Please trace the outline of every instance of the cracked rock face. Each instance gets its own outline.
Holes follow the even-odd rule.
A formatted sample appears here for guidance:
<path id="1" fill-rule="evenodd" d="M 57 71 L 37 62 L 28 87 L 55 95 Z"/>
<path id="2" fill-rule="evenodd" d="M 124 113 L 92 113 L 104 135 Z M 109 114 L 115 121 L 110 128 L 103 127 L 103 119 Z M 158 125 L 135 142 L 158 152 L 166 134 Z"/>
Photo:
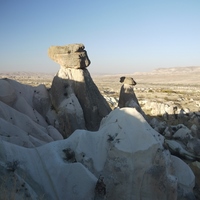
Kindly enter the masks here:
<path id="1" fill-rule="evenodd" d="M 61 46 L 51 46 L 48 51 L 48 54 L 51 59 L 59 64 L 61 67 L 66 68 L 84 69 L 90 65 L 90 61 L 87 55 L 87 53 L 83 44 L 69 44 L 71 45 Z"/>

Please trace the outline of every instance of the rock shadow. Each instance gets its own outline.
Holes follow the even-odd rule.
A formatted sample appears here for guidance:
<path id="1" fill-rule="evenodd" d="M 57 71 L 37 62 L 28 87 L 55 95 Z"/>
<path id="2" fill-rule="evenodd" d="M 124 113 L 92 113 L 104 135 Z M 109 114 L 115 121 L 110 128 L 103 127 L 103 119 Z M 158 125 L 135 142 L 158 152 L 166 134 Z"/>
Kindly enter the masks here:
<path id="1" fill-rule="evenodd" d="M 59 123 L 57 128 L 62 134 L 66 138 L 77 129 L 85 129 L 93 131 L 99 130 L 98 129 L 101 121 L 103 117 L 110 113 L 111 109 L 110 107 L 104 98 L 100 93 L 97 87 L 93 81 L 87 69 L 65 69 L 65 71 L 60 70 L 56 76 L 54 77 L 50 91 L 50 95 L 53 107 L 58 114 L 58 119 Z M 75 77 L 75 72 L 79 78 Z"/>

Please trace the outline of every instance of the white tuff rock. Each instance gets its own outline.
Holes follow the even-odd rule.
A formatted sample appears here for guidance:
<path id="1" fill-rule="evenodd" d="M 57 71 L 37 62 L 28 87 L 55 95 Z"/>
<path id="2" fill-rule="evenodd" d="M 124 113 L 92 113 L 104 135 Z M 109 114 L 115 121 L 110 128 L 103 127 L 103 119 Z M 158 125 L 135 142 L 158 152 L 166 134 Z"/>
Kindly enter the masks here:
<path id="1" fill-rule="evenodd" d="M 79 200 L 99 198 L 106 198 L 111 200 L 122 199 L 120 200 L 135 199 L 139 199 L 143 200 L 152 199 L 171 199 L 169 200 L 181 199 L 186 196 L 193 199 L 194 175 L 184 162 L 170 155 L 169 151 L 163 147 L 164 138 L 151 127 L 137 110 L 133 108 L 125 108 L 121 109 L 116 109 L 103 119 L 99 130 L 94 133 L 86 130 L 76 130 L 68 139 L 53 142 L 36 148 L 28 149 L 14 145 L 4 141 L 0 141 L 0 169 L 5 168 L 4 176 L 8 176 L 12 174 L 23 183 L 24 183 L 32 199 L 36 199 L 43 194 L 43 199 L 68 199 Z M 103 177 L 105 192 L 102 194 L 97 188 L 97 181 L 100 175 Z"/>
<path id="2" fill-rule="evenodd" d="M 59 130 L 65 138 L 72 134 L 76 129 L 98 130 L 101 119 L 107 115 L 111 110 L 111 109 L 106 101 L 100 93 L 97 87 L 93 81 L 88 70 L 86 68 L 90 63 L 89 59 L 83 45 L 79 44 L 73 44 L 65 46 L 55 46 L 49 48 L 49 57 L 60 64 L 60 68 L 53 80 L 51 90 L 51 100 L 54 107 L 58 115 Z"/>

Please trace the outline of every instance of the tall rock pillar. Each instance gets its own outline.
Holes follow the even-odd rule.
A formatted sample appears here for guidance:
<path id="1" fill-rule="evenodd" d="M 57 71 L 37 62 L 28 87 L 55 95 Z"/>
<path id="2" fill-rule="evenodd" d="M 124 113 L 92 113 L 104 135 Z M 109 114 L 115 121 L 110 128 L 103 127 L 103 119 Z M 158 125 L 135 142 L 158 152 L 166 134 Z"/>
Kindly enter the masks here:
<path id="1" fill-rule="evenodd" d="M 85 128 L 92 131 L 98 130 L 100 123 L 101 119 L 107 115 L 111 110 L 111 109 L 106 101 L 100 93 L 97 87 L 93 81 L 88 70 L 86 68 L 90 63 L 87 53 L 83 44 L 71 44 L 66 46 L 51 46 L 48 51 L 48 54 L 51 59 L 59 64 L 60 68 L 53 80 L 52 84 L 51 91 L 50 91 L 52 104 L 57 112 L 60 114 L 59 121 L 59 130 L 63 135 L 65 137 L 69 136 L 74 130 L 79 129 L 83 129 Z"/>
<path id="2" fill-rule="evenodd" d="M 121 84 L 122 83 L 124 84 L 121 86 L 118 105 L 119 108 L 128 107 L 132 107 L 136 108 L 136 110 L 142 114 L 144 118 L 148 121 L 148 119 L 147 117 L 141 108 L 141 107 L 136 96 L 134 92 L 134 86 L 137 84 L 132 77 L 121 77 L 120 80 Z"/>

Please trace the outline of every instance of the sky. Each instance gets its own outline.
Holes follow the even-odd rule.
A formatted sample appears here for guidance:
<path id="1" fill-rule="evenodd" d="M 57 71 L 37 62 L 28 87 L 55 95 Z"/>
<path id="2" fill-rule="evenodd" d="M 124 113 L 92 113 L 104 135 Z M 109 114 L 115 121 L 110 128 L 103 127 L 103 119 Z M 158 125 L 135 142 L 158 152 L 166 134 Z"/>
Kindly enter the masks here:
<path id="1" fill-rule="evenodd" d="M 91 63 L 88 69 L 90 73 L 114 74 L 121 73 L 147 72 L 157 68 L 195 66 L 200 66 L 200 0 L 104 0 L 4 0 L 0 0 L 0 71 L 26 71 L 55 73 L 59 70 L 60 66 L 49 58 L 47 53 L 50 46 L 55 45 L 61 46 L 76 43 L 83 43 L 90 59 Z"/>

